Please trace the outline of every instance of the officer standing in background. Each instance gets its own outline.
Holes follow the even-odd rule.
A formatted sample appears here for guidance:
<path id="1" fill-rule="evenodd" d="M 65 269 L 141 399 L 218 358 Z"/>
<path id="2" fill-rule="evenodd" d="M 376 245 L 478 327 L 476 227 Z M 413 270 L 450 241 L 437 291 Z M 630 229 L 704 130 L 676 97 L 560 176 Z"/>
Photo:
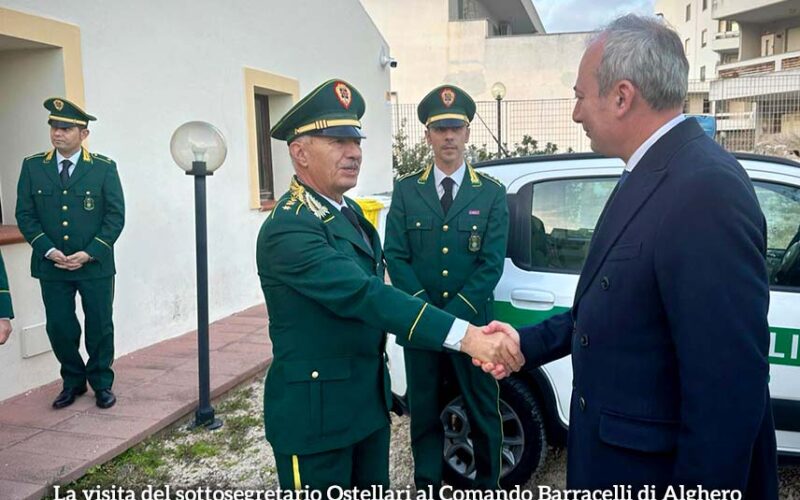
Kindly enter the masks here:
<path id="1" fill-rule="evenodd" d="M 392 283 L 397 287 L 473 324 L 483 325 L 493 320 L 493 291 L 501 276 L 507 243 L 508 213 L 504 187 L 495 179 L 475 170 L 465 162 L 464 152 L 470 133 L 469 125 L 475 113 L 475 103 L 465 91 L 451 84 L 433 89 L 418 105 L 418 117 L 427 128 L 425 136 L 434 153 L 434 164 L 397 180 L 387 220 L 385 254 Z M 494 378 L 473 365 L 469 357 L 459 352 L 436 352 L 420 350 L 398 337 L 398 343 L 404 346 L 411 425 L 412 448 L 415 465 L 415 482 L 418 489 L 441 486 L 444 434 L 440 416 L 443 401 L 442 384 L 446 374 L 452 373 L 463 397 L 471 424 L 476 469 L 475 488 L 496 490 L 501 472 L 502 446 L 502 424 L 499 412 L 499 388 Z"/>
<path id="2" fill-rule="evenodd" d="M 10 320 L 14 318 L 12 303 L 8 281 L 2 254 L 0 254 L 0 345 L 4 344 L 8 339 L 12 331 L 12 326 Z"/>
<path id="3" fill-rule="evenodd" d="M 49 112 L 50 138 L 55 149 L 28 157 L 23 161 L 18 186 L 16 216 L 19 229 L 32 247 L 31 275 L 39 280 L 46 313 L 46 329 L 53 351 L 60 363 L 64 388 L 52 404 L 56 409 L 72 405 L 76 397 L 86 392 L 86 381 L 93 387 L 98 408 L 110 408 L 117 401 L 112 391 L 114 348 L 112 314 L 115 270 L 113 246 L 124 226 L 124 200 L 115 162 L 102 155 L 90 152 L 81 144 L 89 135 L 88 122 L 97 119 L 64 98 L 49 98 L 43 104 Z M 85 345 L 89 358 L 85 364 L 79 352 L 81 327 L 75 312 L 75 295 L 80 292 L 85 319 Z"/>
<path id="4" fill-rule="evenodd" d="M 286 141 L 295 172 L 288 191 L 279 200 L 259 233 L 256 252 L 258 270 L 269 313 L 269 329 L 275 355 L 264 385 L 264 415 L 266 436 L 273 448 L 281 488 L 324 490 L 333 484 L 347 488 L 389 484 L 389 412 L 392 396 L 384 349 L 387 330 L 416 347 L 440 351 L 447 349 L 460 350 L 478 359 L 498 359 L 517 370 L 523 361 L 517 354 L 517 344 L 510 337 L 484 334 L 480 329 L 384 283 L 384 263 L 378 232 L 363 216 L 357 203 L 343 195 L 357 184 L 361 163 L 361 118 L 366 108 L 363 98 L 354 87 L 340 79 L 324 82 L 300 101 L 270 130 L 273 138 Z M 490 410 L 497 411 L 496 399 L 490 402 Z"/>

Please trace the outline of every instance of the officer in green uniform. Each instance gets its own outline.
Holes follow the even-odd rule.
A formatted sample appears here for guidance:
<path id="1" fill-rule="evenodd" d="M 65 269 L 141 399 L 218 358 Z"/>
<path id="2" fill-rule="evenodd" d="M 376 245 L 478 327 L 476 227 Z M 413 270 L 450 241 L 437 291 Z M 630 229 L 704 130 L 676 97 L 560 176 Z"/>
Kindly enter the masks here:
<path id="1" fill-rule="evenodd" d="M 379 236 L 355 202 L 343 194 L 356 185 L 361 163 L 361 118 L 366 107 L 360 92 L 342 80 L 329 80 L 298 102 L 272 129 L 271 137 L 287 141 L 296 175 L 262 227 L 257 240 L 257 266 L 269 313 L 269 328 L 274 357 L 265 383 L 264 412 L 266 436 L 275 453 L 280 486 L 285 489 L 309 487 L 321 491 L 334 484 L 345 488 L 378 485 L 388 486 L 389 415 L 392 399 L 384 349 L 387 330 L 393 332 L 410 345 L 430 350 L 460 349 L 477 359 L 496 358 L 518 369 L 523 361 L 516 351 L 516 340 L 483 334 L 480 329 L 384 283 L 385 266 Z"/>
<path id="2" fill-rule="evenodd" d="M 77 396 L 86 392 L 86 381 L 93 387 L 98 408 L 109 408 L 117 401 L 111 389 L 114 377 L 111 367 L 114 357 L 112 310 L 115 268 L 113 246 L 124 226 L 124 207 L 123 194 L 115 162 L 102 155 L 90 152 L 81 145 L 89 134 L 88 122 L 97 119 L 64 98 L 49 98 L 43 104 L 49 112 L 50 138 L 55 149 L 28 157 L 23 161 L 18 186 L 16 216 L 19 229 L 32 247 L 31 275 L 39 279 L 46 313 L 46 329 L 53 350 L 60 363 L 64 389 L 53 402 L 55 409 L 71 405 Z M 89 358 L 85 364 L 79 352 L 81 326 L 75 314 L 75 295 L 80 292 L 85 318 L 85 345 Z"/>
<path id="3" fill-rule="evenodd" d="M 493 320 L 493 291 L 501 276 L 507 244 L 508 212 L 504 187 L 495 179 L 472 168 L 464 159 L 465 145 L 469 138 L 469 125 L 475 112 L 475 104 L 467 93 L 453 85 L 443 85 L 431 91 L 418 105 L 418 117 L 427 127 L 426 138 L 434 153 L 433 165 L 398 179 L 395 185 L 387 222 L 385 253 L 390 276 L 395 286 L 473 324 L 485 324 Z M 415 464 L 415 482 L 418 489 L 432 485 L 438 489 L 442 480 L 444 434 L 440 414 L 443 402 L 442 385 L 445 374 L 451 372 L 460 390 L 470 419 L 474 458 L 475 486 L 481 489 L 498 489 L 502 455 L 502 425 L 499 410 L 499 388 L 493 377 L 472 364 L 471 359 L 461 353 L 422 351 L 399 336 L 398 343 L 404 346 L 411 425 L 412 448 Z"/>
<path id="4" fill-rule="evenodd" d="M 12 331 L 12 326 L 10 321 L 14 316 L 8 281 L 2 254 L 0 254 L 0 345 L 5 343 L 9 337 Z"/>

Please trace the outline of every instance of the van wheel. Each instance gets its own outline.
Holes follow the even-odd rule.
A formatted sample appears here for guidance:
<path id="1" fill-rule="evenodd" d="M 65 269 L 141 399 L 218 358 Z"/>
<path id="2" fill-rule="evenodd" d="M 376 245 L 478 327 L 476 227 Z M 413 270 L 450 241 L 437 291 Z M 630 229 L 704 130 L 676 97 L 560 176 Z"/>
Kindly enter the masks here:
<path id="1" fill-rule="evenodd" d="M 503 440 L 501 486 L 506 489 L 525 483 L 538 468 L 544 459 L 547 450 L 544 418 L 534 394 L 523 380 L 511 377 L 500 382 L 500 408 L 503 424 Z M 474 489 L 475 465 L 470 424 L 462 396 L 457 396 L 444 407 L 440 417 L 444 427 L 443 476 L 445 481 L 456 488 L 467 489 Z"/>

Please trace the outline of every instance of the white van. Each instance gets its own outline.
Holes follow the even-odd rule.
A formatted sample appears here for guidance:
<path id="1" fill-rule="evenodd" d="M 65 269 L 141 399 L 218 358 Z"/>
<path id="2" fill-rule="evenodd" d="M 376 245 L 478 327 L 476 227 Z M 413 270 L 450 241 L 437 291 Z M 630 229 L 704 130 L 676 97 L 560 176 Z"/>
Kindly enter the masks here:
<path id="1" fill-rule="evenodd" d="M 507 188 L 510 213 L 509 244 L 502 277 L 495 291 L 495 317 L 516 326 L 533 324 L 570 307 L 595 225 L 604 205 L 624 167 L 622 160 L 604 158 L 594 154 L 564 154 L 490 161 L 475 166 L 501 180 Z M 779 158 L 748 154 L 735 154 L 752 180 L 768 225 L 768 246 L 767 259 L 770 281 L 770 386 L 779 452 L 800 456 L 800 163 Z M 503 486 L 522 484 L 536 471 L 547 451 L 547 445 L 564 446 L 569 416 L 572 375 L 570 358 L 564 358 L 539 368 L 534 374 L 524 373 L 516 374 L 501 383 L 501 408 L 504 418 Z M 468 487 L 475 473 L 469 422 L 457 389 L 452 388 L 440 416 L 445 430 L 445 479 L 451 484 Z M 403 412 L 406 387 L 402 350 L 390 335 L 387 347 L 397 411 Z"/>

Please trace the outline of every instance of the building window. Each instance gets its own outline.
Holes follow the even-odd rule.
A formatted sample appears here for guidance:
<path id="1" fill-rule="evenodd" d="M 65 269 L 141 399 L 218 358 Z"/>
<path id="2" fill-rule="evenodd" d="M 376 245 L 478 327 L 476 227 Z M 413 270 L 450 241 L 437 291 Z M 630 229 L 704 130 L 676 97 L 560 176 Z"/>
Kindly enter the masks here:
<path id="1" fill-rule="evenodd" d="M 707 10 L 708 2 L 707 0 L 702 0 L 702 9 L 703 11 Z"/>
<path id="2" fill-rule="evenodd" d="M 706 66 L 701 66 L 700 69 L 700 79 L 701 81 L 705 81 L 706 77 Z"/>
<path id="3" fill-rule="evenodd" d="M 703 102 L 702 113 L 705 114 L 710 114 L 711 112 L 710 100 L 704 97 Z"/>
<path id="4" fill-rule="evenodd" d="M 688 56 L 690 44 L 690 38 L 686 38 L 684 44 L 685 52 L 687 55 Z"/>
<path id="5" fill-rule="evenodd" d="M 269 99 L 267 95 L 255 94 L 254 97 L 255 101 L 256 127 L 258 158 L 259 193 L 261 202 L 274 200 L 274 179 L 273 175 L 270 131 L 271 127 L 269 115 Z"/>
<path id="6" fill-rule="evenodd" d="M 689 4 L 686 6 L 685 17 L 685 21 L 687 21 L 687 22 L 691 20 L 691 4 Z"/>
<path id="7" fill-rule="evenodd" d="M 705 28 L 701 33 L 701 47 L 705 47 L 707 44 L 707 31 Z"/>
<path id="8" fill-rule="evenodd" d="M 281 116 L 286 113 L 299 98 L 299 82 L 295 79 L 252 68 L 244 67 L 244 79 L 246 102 L 246 124 L 248 147 L 248 170 L 250 180 L 248 190 L 250 209 L 271 210 L 275 204 L 276 192 L 282 192 L 281 186 L 288 186 L 293 173 L 293 169 L 287 154 L 272 155 L 273 142 L 269 135 L 270 127 Z"/>

